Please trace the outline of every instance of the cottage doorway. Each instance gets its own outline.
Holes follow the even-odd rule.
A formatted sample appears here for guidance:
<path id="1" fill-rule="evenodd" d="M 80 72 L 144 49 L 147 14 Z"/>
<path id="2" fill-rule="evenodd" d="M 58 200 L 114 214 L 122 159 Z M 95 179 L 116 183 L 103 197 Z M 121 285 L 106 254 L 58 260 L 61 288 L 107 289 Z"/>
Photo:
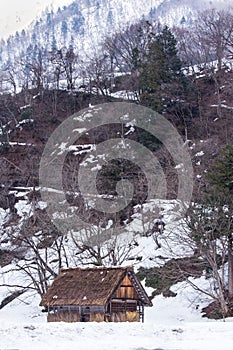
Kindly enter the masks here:
<path id="1" fill-rule="evenodd" d="M 80 321 L 83 322 L 89 322 L 90 320 L 90 307 L 84 307 L 83 309 L 82 307 Z"/>

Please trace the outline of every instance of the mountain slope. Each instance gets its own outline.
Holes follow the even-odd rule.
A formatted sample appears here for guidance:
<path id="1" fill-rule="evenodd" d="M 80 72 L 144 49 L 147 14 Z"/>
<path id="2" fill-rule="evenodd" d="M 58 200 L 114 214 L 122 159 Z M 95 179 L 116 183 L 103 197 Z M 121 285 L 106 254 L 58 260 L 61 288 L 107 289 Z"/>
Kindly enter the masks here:
<path id="1" fill-rule="evenodd" d="M 89 53 L 96 50 L 97 46 L 106 35 L 118 31 L 128 23 L 132 23 L 139 20 L 143 17 L 149 20 L 158 20 L 163 24 L 173 25 L 190 24 L 195 17 L 198 11 L 211 7 L 226 8 L 231 5 L 231 1 L 227 0 L 218 0 L 214 2 L 209 1 L 173 0 L 137 0 L 131 1 L 123 0 L 119 1 L 115 0 L 83 0 L 79 1 L 75 1 L 68 6 L 64 6 L 55 13 L 52 11 L 48 12 L 44 12 L 41 18 L 33 22 L 30 27 L 9 37 L 6 41 L 1 40 L 0 47 L 0 66 L 4 67 L 11 62 L 18 61 L 36 47 L 41 47 L 46 51 L 50 51 L 55 47 L 60 48 L 64 46 L 68 47 L 71 45 L 81 51 L 80 55 Z"/>

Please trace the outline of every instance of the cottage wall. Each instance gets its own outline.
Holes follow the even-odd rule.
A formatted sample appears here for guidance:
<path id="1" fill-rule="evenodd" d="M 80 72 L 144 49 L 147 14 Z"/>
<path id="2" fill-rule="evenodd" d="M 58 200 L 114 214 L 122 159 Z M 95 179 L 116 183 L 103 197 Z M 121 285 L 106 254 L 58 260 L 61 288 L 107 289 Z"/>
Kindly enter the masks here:
<path id="1" fill-rule="evenodd" d="M 118 289 L 115 294 L 115 298 L 118 299 L 132 299 L 137 300 L 138 298 L 136 291 L 133 285 L 128 276 L 127 274 L 121 284 L 121 285 Z"/>
<path id="2" fill-rule="evenodd" d="M 63 306 L 61 307 L 50 307 L 47 319 L 48 322 L 83 322 L 94 321 L 99 322 L 104 321 L 104 312 L 105 310 L 103 306 Z"/>

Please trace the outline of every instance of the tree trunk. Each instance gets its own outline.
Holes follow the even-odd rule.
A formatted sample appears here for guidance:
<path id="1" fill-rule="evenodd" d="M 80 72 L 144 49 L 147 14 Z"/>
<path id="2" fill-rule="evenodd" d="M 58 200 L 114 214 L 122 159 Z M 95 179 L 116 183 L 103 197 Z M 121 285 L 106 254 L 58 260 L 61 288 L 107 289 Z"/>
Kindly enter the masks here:
<path id="1" fill-rule="evenodd" d="M 228 237 L 228 293 L 229 299 L 233 298 L 233 250 L 232 252 L 233 244 L 233 238 L 231 233 Z"/>

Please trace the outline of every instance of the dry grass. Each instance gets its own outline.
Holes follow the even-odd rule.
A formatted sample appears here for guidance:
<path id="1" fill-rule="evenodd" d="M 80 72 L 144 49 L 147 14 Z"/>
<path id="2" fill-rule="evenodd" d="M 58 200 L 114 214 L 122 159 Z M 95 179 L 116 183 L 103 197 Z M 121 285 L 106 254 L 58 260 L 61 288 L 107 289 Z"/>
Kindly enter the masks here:
<path id="1" fill-rule="evenodd" d="M 47 319 L 48 322 L 79 322 L 80 320 L 80 314 L 76 312 L 63 311 L 61 312 L 48 314 Z"/>
<path id="2" fill-rule="evenodd" d="M 104 314 L 96 313 L 90 314 L 90 322 L 105 322 L 103 321 L 110 322 L 140 322 L 139 312 L 127 312 L 125 313 L 113 313 L 112 315 L 105 319 Z M 64 311 L 60 311 L 62 312 L 48 314 L 47 321 L 50 322 L 80 322 L 80 314 L 76 312 Z"/>
<path id="3" fill-rule="evenodd" d="M 90 315 L 90 322 L 103 322 L 104 320 L 104 314 L 97 313 L 93 313 L 91 314 Z"/>

